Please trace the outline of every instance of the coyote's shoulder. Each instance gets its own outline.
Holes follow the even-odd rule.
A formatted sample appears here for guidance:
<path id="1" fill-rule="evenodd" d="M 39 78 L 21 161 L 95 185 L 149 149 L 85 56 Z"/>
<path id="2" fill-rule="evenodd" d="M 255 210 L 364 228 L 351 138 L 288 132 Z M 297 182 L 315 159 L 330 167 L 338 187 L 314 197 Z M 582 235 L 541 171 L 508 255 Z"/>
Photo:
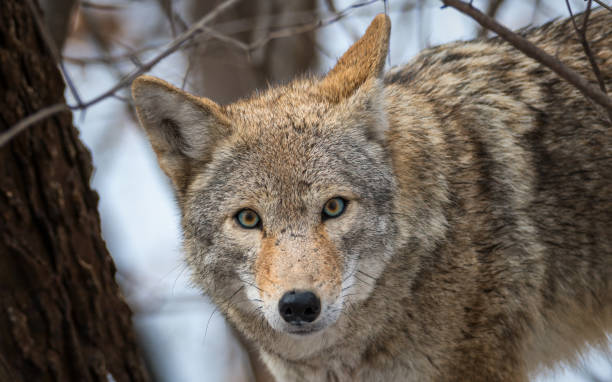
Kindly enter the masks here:
<path id="1" fill-rule="evenodd" d="M 447 252 L 451 269 L 437 263 L 432 287 L 443 285 L 437 278 L 448 272 L 459 275 L 453 268 L 465 269 L 463 261 L 474 261 L 473 273 L 464 274 L 463 290 L 464 320 L 498 340 L 505 349 L 492 351 L 490 342 L 482 340 L 486 335 L 457 344 L 474 363 L 464 362 L 462 367 L 477 367 L 479 358 L 497 355 L 509 369 L 507 375 L 518 375 L 519 365 L 530 371 L 544 362 L 550 364 L 563 355 L 575 354 L 577 346 L 586 340 L 605 341 L 602 335 L 609 328 L 612 261 L 612 129 L 606 112 L 552 72 L 499 39 L 499 38 L 443 45 L 426 51 L 406 66 L 393 69 L 385 75 L 386 93 L 390 105 L 402 105 L 390 143 L 394 148 L 401 190 L 416 188 L 414 195 L 428 195 L 427 207 L 446 201 L 446 205 L 439 206 L 439 220 L 449 227 L 443 240 L 451 244 L 439 252 Z M 597 80 L 572 27 L 571 20 L 566 19 L 521 32 L 530 40 L 596 84 Z M 612 80 L 612 30 L 606 26 L 612 21 L 610 13 L 601 11 L 592 15 L 588 38 L 608 89 Z M 430 184 L 414 183 L 419 178 L 439 179 L 428 194 L 421 191 Z M 516 366 L 511 361 L 518 348 L 522 354 Z M 391 106 L 389 116 L 396 116 L 396 107 Z M 444 198 L 433 194 L 447 189 Z M 411 202 L 401 201 L 403 207 Z"/>
<path id="2" fill-rule="evenodd" d="M 153 77 L 141 77 L 132 85 L 136 107 L 162 168 L 173 182 L 181 209 L 185 252 L 195 280 L 241 332 L 257 344 L 268 366 L 279 381 L 525 381 L 537 368 L 572 358 L 585 344 L 604 344 L 612 319 L 612 130 L 606 111 L 546 68 L 497 38 L 449 44 L 426 50 L 408 64 L 383 73 L 390 28 L 389 19 L 380 15 L 323 79 L 304 78 L 225 107 L 187 94 Z M 596 84 L 597 80 L 568 19 L 519 32 Z M 612 88 L 612 12 L 592 12 L 587 37 L 607 89 Z"/>

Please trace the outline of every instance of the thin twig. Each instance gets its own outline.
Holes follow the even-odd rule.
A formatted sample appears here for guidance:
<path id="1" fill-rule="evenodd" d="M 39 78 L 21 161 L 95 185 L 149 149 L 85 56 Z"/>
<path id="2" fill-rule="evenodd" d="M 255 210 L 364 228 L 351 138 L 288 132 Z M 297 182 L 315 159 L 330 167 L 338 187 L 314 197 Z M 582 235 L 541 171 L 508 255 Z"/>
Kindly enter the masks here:
<path id="1" fill-rule="evenodd" d="M 575 87 L 587 97 L 599 104 L 612 113 L 612 99 L 598 88 L 577 73 L 555 58 L 522 37 L 503 26 L 487 16 L 477 9 L 469 4 L 459 0 L 441 0 L 446 6 L 450 6 L 471 17 L 481 25 L 491 30 L 525 54 L 546 66 Z"/>
<path id="2" fill-rule="evenodd" d="M 226 0 L 206 15 L 190 28 L 168 44 L 163 51 L 125 77 L 110 89 L 87 102 L 78 102 L 76 106 L 70 106 L 63 104 L 56 104 L 40 110 L 34 114 L 27 117 L 11 127 L 0 135 L 0 147 L 1 147 L 26 128 L 42 120 L 63 110 L 83 110 L 113 95 L 120 89 L 130 84 L 135 78 L 149 70 L 163 59 L 180 48 L 184 43 L 203 31 L 203 27 L 210 22 L 220 14 L 239 0 Z"/>
<path id="3" fill-rule="evenodd" d="M 103 57 L 110 57 L 111 45 L 113 42 L 128 50 L 126 51 L 134 52 L 133 47 L 128 46 L 117 39 L 113 39 L 105 35 L 97 19 L 89 14 L 85 12 L 82 16 L 84 26 L 85 26 L 92 39 L 93 45 L 94 48 L 100 51 Z M 126 75 L 119 65 L 116 65 L 111 62 L 108 62 L 108 68 L 113 71 L 115 76 L 119 79 L 123 78 Z M 138 56 L 135 54 L 131 54 L 129 58 L 131 62 L 134 62 L 134 56 Z"/>
<path id="4" fill-rule="evenodd" d="M 612 13 L 612 7 L 611 7 L 608 5 L 607 5 L 600 0 L 594 0 L 595 2 L 609 11 L 611 11 Z"/>
<path id="5" fill-rule="evenodd" d="M 379 0 L 369 0 L 350 5 L 330 18 L 322 19 L 312 23 L 305 24 L 284 28 L 271 32 L 267 35 L 249 45 L 249 50 L 251 51 L 259 48 L 267 43 L 271 40 L 279 38 L 289 37 L 293 35 L 309 32 L 329 25 L 342 19 L 354 9 L 369 5 L 381 1 Z"/>
<path id="6" fill-rule="evenodd" d="M 206 26 L 202 27 L 207 36 L 232 45 L 248 54 L 255 50 L 260 48 L 272 40 L 309 32 L 329 25 L 346 17 L 352 10 L 372 4 L 382 0 L 368 0 L 353 4 L 339 11 L 335 11 L 333 16 L 326 19 L 322 19 L 309 23 L 289 26 L 272 31 L 259 39 L 249 44 Z"/>
<path id="7" fill-rule="evenodd" d="M 174 38 L 176 38 L 177 29 L 175 24 L 176 16 L 175 12 L 172 5 L 172 1 L 170 0 L 158 0 L 158 2 L 163 12 L 168 20 L 170 24 L 172 36 Z"/>
<path id="8" fill-rule="evenodd" d="M 337 13 L 338 12 L 334 2 L 334 0 L 325 0 L 324 2 L 329 10 L 333 13 Z"/>
<path id="9" fill-rule="evenodd" d="M 117 94 L 113 94 L 113 95 L 109 97 L 114 98 L 129 105 L 133 105 L 133 101 L 131 97 L 127 97 L 121 96 Z"/>
<path id="10" fill-rule="evenodd" d="M 493 19 L 495 19 L 498 12 L 504 2 L 504 0 L 491 0 L 488 5 L 488 7 L 486 13 L 487 16 Z M 478 33 L 478 37 L 486 37 L 487 32 L 487 28 L 481 28 Z"/>
<path id="11" fill-rule="evenodd" d="M 32 0 L 26 0 L 34 19 L 39 33 L 50 52 L 55 63 L 58 64 L 62 75 L 72 94 L 78 105 L 82 105 L 82 102 L 78 92 L 66 70 L 58 48 L 52 38 L 50 33 L 37 8 Z"/>
<path id="12" fill-rule="evenodd" d="M 602 76 L 599 68 L 593 54 L 592 50 L 590 48 L 586 35 L 588 24 L 589 17 L 590 17 L 592 1 L 588 0 L 587 8 L 583 15 L 583 23 L 582 28 L 579 28 L 576 23 L 575 18 L 570 5 L 569 0 L 566 0 L 566 4 L 568 9 L 573 26 L 580 42 L 583 47 L 585 54 L 589 61 L 593 71 L 598 81 L 600 88 L 602 92 L 606 93 L 605 83 Z M 610 113 L 611 122 L 612 120 L 612 113 Z"/>
<path id="13" fill-rule="evenodd" d="M 247 52 L 253 49 L 251 45 L 247 44 L 240 40 L 229 36 L 209 27 L 204 27 L 205 31 L 210 37 L 223 42 L 227 43 Z"/>
<path id="14" fill-rule="evenodd" d="M 83 107 L 88 107 L 113 94 L 125 86 L 130 84 L 135 78 L 148 71 L 162 60 L 179 49 L 184 43 L 202 32 L 204 27 L 224 11 L 240 0 L 226 0 L 214 9 L 183 33 L 169 43 L 164 50 L 128 75 L 111 88 L 88 102 L 84 103 Z"/>
<path id="15" fill-rule="evenodd" d="M 17 135 L 28 127 L 49 117 L 63 111 L 69 111 L 72 109 L 64 103 L 59 103 L 44 108 L 33 114 L 21 120 L 15 125 L 14 125 L 9 129 L 1 134 L 0 135 L 0 148 L 4 145 Z"/>
<path id="16" fill-rule="evenodd" d="M 95 10 L 108 11 L 119 11 L 123 9 L 124 7 L 120 5 L 101 4 L 93 3 L 95 2 L 81 0 L 79 3 L 81 7 Z"/>
<path id="17" fill-rule="evenodd" d="M 357 40 L 360 36 L 358 32 L 354 29 L 353 29 L 351 25 L 347 23 L 340 23 L 340 24 L 343 28 L 345 32 L 352 40 Z M 325 4 L 330 12 L 334 14 L 338 14 L 339 12 L 334 2 L 334 0 L 325 0 Z"/>
<path id="18" fill-rule="evenodd" d="M 148 61 L 140 64 L 136 69 L 119 81 L 111 88 L 90 100 L 74 106 L 63 105 L 63 108 L 56 109 L 56 106 L 43 109 L 24 119 L 4 132 L 0 134 L 0 147 L 26 128 L 31 125 L 62 110 L 85 110 L 89 107 L 109 97 L 114 96 L 117 91 L 130 84 L 135 78 L 148 71 L 167 56 L 182 48 L 190 47 L 192 43 L 196 45 L 192 40 L 195 36 L 203 32 L 209 33 L 211 37 L 232 44 L 248 53 L 263 46 L 271 40 L 290 36 L 315 30 L 329 25 L 347 16 L 352 10 L 375 3 L 382 0 L 368 0 L 352 4 L 330 18 L 319 20 L 315 22 L 287 27 L 270 32 L 260 39 L 248 44 L 223 34 L 207 27 L 208 23 L 239 0 L 226 0 L 175 39 L 168 43 L 160 53 Z"/>
<path id="19" fill-rule="evenodd" d="M 139 49 L 131 50 L 124 53 L 119 53 L 114 55 L 94 56 L 90 57 L 82 56 L 81 57 L 75 56 L 63 56 L 63 60 L 77 65 L 100 64 L 98 63 L 107 64 L 113 64 L 117 62 L 126 61 L 131 61 L 134 57 L 150 51 L 159 49 L 164 44 L 155 44 L 157 45 L 146 46 Z"/>
<path id="20" fill-rule="evenodd" d="M 230 37 L 230 34 L 234 34 L 252 30 L 248 28 L 233 28 L 229 34 L 226 30 L 229 25 L 233 26 L 238 22 L 243 22 L 250 19 L 242 19 L 223 23 L 215 24 L 215 29 L 208 27 L 203 28 L 208 37 L 222 41 L 248 53 L 262 46 L 260 39 L 250 44 L 238 39 Z M 160 49 L 164 44 L 154 45 L 137 50 L 109 56 L 99 57 L 84 57 L 64 56 L 64 60 L 80 65 L 84 65 L 101 63 L 106 64 L 111 64 L 117 61 L 121 61 L 132 60 L 134 56 L 153 50 Z M 354 4 L 341 11 L 334 9 L 332 13 L 339 16 L 331 21 L 343 19 L 347 16 L 349 10 L 360 7 L 369 5 L 380 0 L 374 0 Z M 304 27 L 306 24 L 298 24 L 275 30 L 274 35 L 261 39 L 268 41 L 276 38 L 280 38 L 278 31 L 295 31 L 297 27 Z M 174 10 L 174 21 L 180 32 L 188 28 L 184 20 Z M 307 32 L 322 27 L 326 26 L 330 23 L 317 21 L 309 24 L 310 28 Z M 183 48 L 192 48 L 202 44 L 193 42 L 183 45 Z M 352 31 L 350 32 L 356 39 L 360 36 Z M 309 14 L 312 12 L 299 12 L 295 14 Z M 224 29 L 224 32 L 219 31 Z"/>
<path id="21" fill-rule="evenodd" d="M 233 39 L 226 34 L 224 36 L 217 31 L 215 39 L 221 37 L 224 42 L 230 43 L 243 50 L 248 54 L 255 50 L 260 48 L 265 45 L 271 40 L 288 37 L 298 34 L 306 33 L 332 24 L 343 19 L 354 10 L 363 7 L 379 2 L 383 2 L 386 0 L 365 0 L 360 2 L 356 2 L 346 7 L 339 11 L 334 7 L 332 10 L 333 15 L 324 19 L 319 19 L 313 22 L 283 27 L 270 32 L 249 44 L 246 44 L 239 40 Z M 356 39 L 360 36 L 350 31 L 347 31 Z M 246 31 L 244 30 L 234 30 L 233 32 Z M 222 25 L 216 25 L 217 28 Z"/>

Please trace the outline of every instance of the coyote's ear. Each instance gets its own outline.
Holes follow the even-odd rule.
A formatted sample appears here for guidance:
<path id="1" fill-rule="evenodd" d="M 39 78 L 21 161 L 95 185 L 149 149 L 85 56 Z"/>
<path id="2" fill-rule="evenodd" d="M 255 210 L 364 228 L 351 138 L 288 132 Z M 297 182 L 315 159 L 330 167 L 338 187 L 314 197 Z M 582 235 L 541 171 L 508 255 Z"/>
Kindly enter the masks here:
<path id="1" fill-rule="evenodd" d="M 162 169 L 171 179 L 177 191 L 183 191 L 188 182 L 192 165 L 197 162 L 201 163 L 209 160 L 215 145 L 221 139 L 229 135 L 230 131 L 230 122 L 219 105 L 207 99 L 193 96 L 159 79 L 149 76 L 140 76 L 132 83 L 132 92 L 137 114 L 141 124 L 146 131 L 158 159 L 159 164 Z"/>
<path id="2" fill-rule="evenodd" d="M 374 19 L 363 36 L 344 53 L 335 66 L 320 83 L 319 88 L 323 95 L 331 101 L 337 103 L 353 94 L 365 81 L 371 78 L 378 78 L 382 75 L 385 61 L 388 51 L 390 28 L 391 24 L 389 18 L 383 14 L 379 14 Z"/>

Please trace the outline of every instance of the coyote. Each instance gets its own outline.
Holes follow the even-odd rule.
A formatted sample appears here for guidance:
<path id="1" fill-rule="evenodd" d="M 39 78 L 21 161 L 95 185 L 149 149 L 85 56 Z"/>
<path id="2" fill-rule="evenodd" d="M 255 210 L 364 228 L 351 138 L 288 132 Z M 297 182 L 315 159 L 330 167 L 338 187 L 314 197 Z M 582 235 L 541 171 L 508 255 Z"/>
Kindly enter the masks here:
<path id="1" fill-rule="evenodd" d="M 162 168 L 172 182 L 181 211 L 186 259 L 195 280 L 230 322 L 260 349 L 262 358 L 278 381 L 525 381 L 536 372 L 559 361 L 573 359 L 585 345 L 604 345 L 612 320 L 612 128 L 605 111 L 545 67 L 498 38 L 453 43 L 426 50 L 408 64 L 383 73 L 391 24 L 385 15 L 377 15 L 365 33 L 323 78 L 305 77 L 226 106 L 187 93 L 157 78 L 142 76 L 133 82 L 133 95 L 139 120 L 147 133 Z M 518 32 L 597 83 L 569 19 Z M 607 88 L 612 89 L 612 12 L 596 11 L 591 16 L 587 37 Z"/>

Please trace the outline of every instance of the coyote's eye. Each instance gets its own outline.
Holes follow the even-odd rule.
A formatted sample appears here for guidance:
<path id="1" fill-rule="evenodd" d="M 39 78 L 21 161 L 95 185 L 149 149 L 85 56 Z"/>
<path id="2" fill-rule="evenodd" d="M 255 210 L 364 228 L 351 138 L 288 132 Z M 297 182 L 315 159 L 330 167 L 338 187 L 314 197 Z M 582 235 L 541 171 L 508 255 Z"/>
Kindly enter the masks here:
<path id="1" fill-rule="evenodd" d="M 324 219 L 331 218 L 335 218 L 339 216 L 344 212 L 347 201 L 340 197 L 336 197 L 327 201 L 324 206 L 322 213 Z"/>
<path id="2" fill-rule="evenodd" d="M 241 209 L 236 215 L 236 219 L 242 228 L 251 229 L 258 227 L 260 222 L 260 218 L 256 212 L 250 209 Z"/>

